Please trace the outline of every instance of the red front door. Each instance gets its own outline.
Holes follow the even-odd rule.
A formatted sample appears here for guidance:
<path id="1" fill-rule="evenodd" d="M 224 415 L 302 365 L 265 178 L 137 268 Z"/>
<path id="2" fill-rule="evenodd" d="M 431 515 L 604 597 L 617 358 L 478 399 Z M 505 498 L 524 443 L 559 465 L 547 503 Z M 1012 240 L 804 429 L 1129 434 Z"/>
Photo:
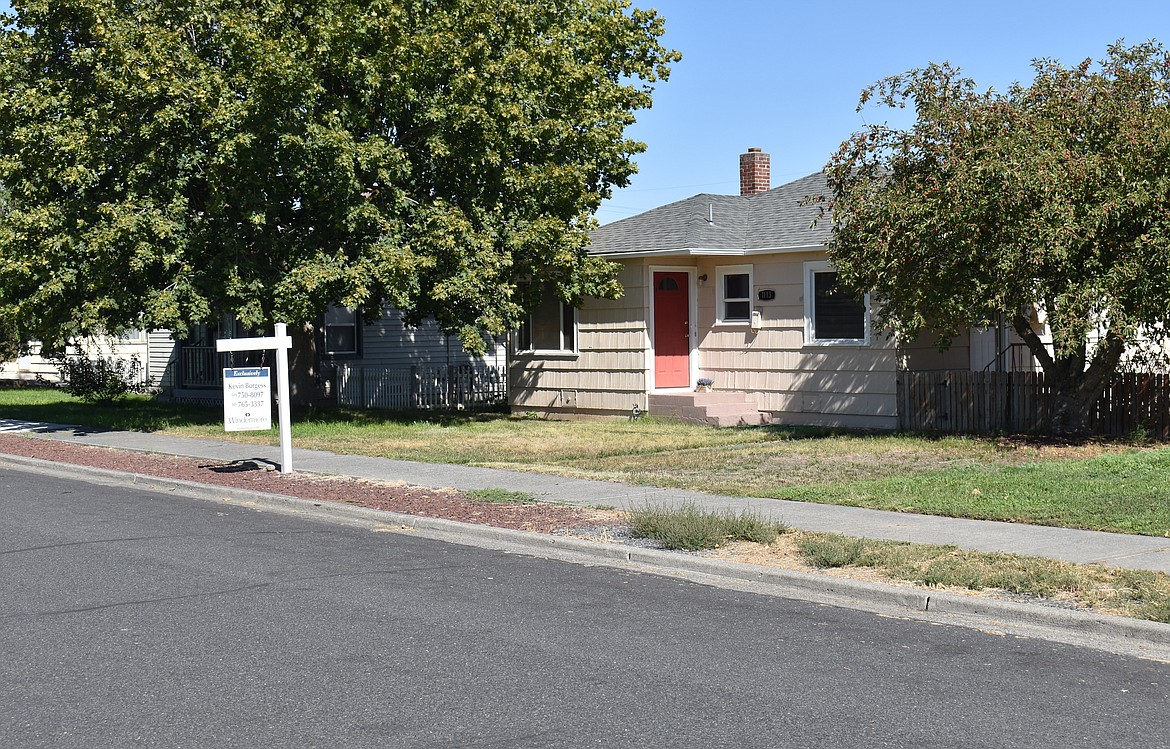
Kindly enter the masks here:
<path id="1" fill-rule="evenodd" d="M 654 367 L 656 388 L 687 387 L 691 384 L 689 367 L 690 343 L 688 274 L 684 272 L 653 272 Z"/>

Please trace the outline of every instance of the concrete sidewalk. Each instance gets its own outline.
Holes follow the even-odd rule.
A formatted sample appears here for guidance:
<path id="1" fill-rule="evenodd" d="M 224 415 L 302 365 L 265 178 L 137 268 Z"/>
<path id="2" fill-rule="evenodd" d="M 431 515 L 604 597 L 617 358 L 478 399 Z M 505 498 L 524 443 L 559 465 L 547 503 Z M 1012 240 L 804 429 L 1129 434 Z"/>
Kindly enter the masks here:
<path id="1" fill-rule="evenodd" d="M 298 471 L 385 481 L 400 481 L 420 486 L 463 490 L 497 488 L 530 493 L 541 500 L 578 505 L 602 505 L 625 509 L 651 504 L 672 506 L 688 501 L 706 509 L 739 511 L 748 509 L 800 529 L 833 532 L 852 536 L 947 545 L 976 550 L 1009 552 L 1081 563 L 1098 563 L 1127 568 L 1170 572 L 1170 537 L 1152 537 L 920 515 L 768 499 L 741 498 L 477 467 L 420 463 L 299 449 L 293 449 L 293 467 Z M 71 426 L 0 419 L 0 432 L 13 432 L 76 443 L 229 462 L 249 459 L 278 464 L 280 448 L 217 440 L 174 437 L 161 434 L 91 430 Z"/>

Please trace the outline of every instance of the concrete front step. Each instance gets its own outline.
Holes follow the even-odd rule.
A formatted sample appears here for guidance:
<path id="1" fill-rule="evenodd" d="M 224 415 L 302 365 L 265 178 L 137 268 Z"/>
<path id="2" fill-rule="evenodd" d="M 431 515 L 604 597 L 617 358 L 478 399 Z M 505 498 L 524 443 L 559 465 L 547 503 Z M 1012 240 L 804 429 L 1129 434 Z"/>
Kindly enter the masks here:
<path id="1" fill-rule="evenodd" d="M 766 416 L 759 412 L 753 396 L 745 393 L 723 391 L 717 392 L 653 394 L 649 396 L 649 410 L 654 416 L 697 423 L 704 423 L 719 427 L 759 425 L 767 423 Z"/>
<path id="2" fill-rule="evenodd" d="M 686 392 L 651 394 L 650 399 L 651 403 L 658 403 L 664 405 L 676 405 L 701 406 L 719 404 L 749 404 L 755 406 L 754 398 L 743 392 L 720 391 L 708 391 L 706 392 Z"/>

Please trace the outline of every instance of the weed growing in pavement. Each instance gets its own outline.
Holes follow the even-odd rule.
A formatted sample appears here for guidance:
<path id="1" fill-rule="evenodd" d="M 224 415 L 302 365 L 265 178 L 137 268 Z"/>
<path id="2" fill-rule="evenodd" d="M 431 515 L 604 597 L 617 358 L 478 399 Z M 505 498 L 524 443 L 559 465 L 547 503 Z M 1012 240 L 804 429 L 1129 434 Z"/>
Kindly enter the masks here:
<path id="1" fill-rule="evenodd" d="M 730 511 L 705 511 L 690 502 L 676 508 L 649 505 L 630 511 L 630 526 L 633 536 L 655 540 L 669 549 L 693 551 L 716 548 L 730 541 L 751 541 L 764 544 L 773 543 L 779 535 L 787 531 L 787 527 L 782 523 L 768 520 L 748 511 L 737 514 Z"/>

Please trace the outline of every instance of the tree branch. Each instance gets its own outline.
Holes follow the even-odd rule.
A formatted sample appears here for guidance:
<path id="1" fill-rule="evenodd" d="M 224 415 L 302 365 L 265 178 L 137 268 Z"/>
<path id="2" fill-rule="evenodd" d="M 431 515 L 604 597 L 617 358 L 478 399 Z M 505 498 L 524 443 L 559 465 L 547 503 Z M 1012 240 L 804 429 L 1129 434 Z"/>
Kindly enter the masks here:
<path id="1" fill-rule="evenodd" d="M 1016 333 L 1025 343 L 1032 354 L 1040 364 L 1043 371 L 1051 375 L 1056 375 L 1057 364 L 1047 347 L 1031 326 L 1030 322 L 1021 314 L 1017 314 L 1012 317 L 1012 326 Z"/>

